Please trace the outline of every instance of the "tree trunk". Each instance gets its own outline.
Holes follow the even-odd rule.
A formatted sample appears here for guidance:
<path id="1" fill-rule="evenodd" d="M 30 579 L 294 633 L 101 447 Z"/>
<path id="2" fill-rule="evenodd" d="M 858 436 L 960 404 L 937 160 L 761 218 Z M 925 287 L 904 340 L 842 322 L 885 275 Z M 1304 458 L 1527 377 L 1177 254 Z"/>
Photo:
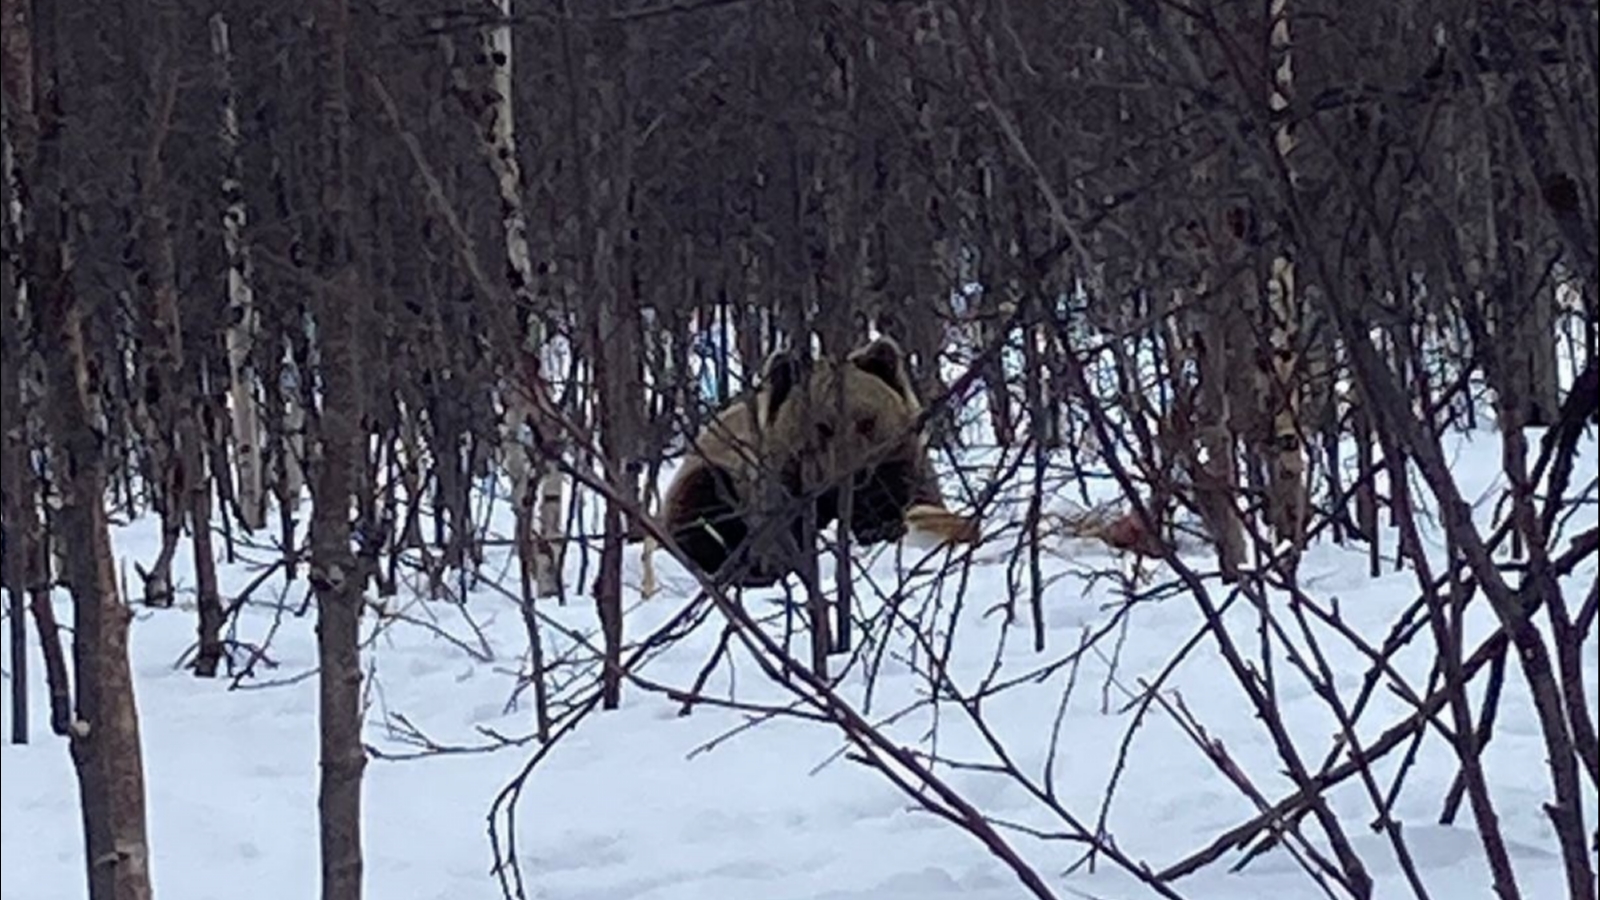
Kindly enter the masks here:
<path id="1" fill-rule="evenodd" d="M 529 678 L 533 690 L 536 733 L 541 743 L 549 739 L 551 723 L 547 688 L 545 678 L 546 666 L 541 634 L 536 613 L 533 564 L 534 554 L 531 545 L 531 529 L 526 520 L 531 514 L 531 508 L 518 505 L 516 509 L 516 534 L 521 592 L 520 609 L 529 643 Z"/>
<path id="2" fill-rule="evenodd" d="M 213 498 L 208 473 L 206 448 L 199 433 L 197 408 L 185 417 L 182 440 L 186 488 L 185 503 L 190 522 L 197 591 L 197 649 L 193 670 L 197 677 L 214 677 L 224 654 L 221 632 L 224 616 L 216 569 L 216 562 L 211 533 Z M 190 393 L 195 403 L 205 402 L 203 393 L 196 388 Z"/>
<path id="3" fill-rule="evenodd" d="M 590 222 L 593 226 L 590 288 L 594 301 L 589 358 L 594 360 L 598 426 L 606 473 L 622 502 L 605 500 L 600 570 L 595 585 L 595 599 L 602 630 L 606 663 L 602 677 L 603 705 L 610 710 L 620 705 L 624 630 L 622 592 L 622 554 L 626 533 L 625 506 L 638 507 L 638 479 L 631 462 L 640 456 L 644 389 L 638 367 L 641 312 L 628 267 L 629 251 L 626 239 L 631 223 L 628 202 L 632 179 L 633 141 L 626 127 L 631 111 L 628 101 L 632 66 L 626 29 L 602 25 L 595 29 L 583 69 L 583 84 L 571 86 L 575 97 L 586 96 L 592 86 L 594 101 L 587 148 L 593 163 L 579 171 L 592 179 Z"/>
<path id="4" fill-rule="evenodd" d="M 357 900 L 362 894 L 361 791 L 365 757 L 361 742 L 361 682 L 359 628 L 364 585 L 351 550 L 350 508 L 357 466 L 363 463 L 366 452 L 360 426 L 360 399 L 354 355 L 353 298 L 358 287 L 353 268 L 346 268 L 340 282 L 352 290 L 327 298 L 319 332 L 324 351 L 325 400 L 319 422 L 320 458 L 315 461 L 312 520 L 312 579 L 318 602 L 319 716 L 321 774 L 319 794 L 322 900 Z"/>
<path id="5" fill-rule="evenodd" d="M 57 68 L 59 13 L 53 0 L 32 0 L 34 115 L 21 163 L 33 191 L 25 257 L 36 310 L 35 324 L 46 369 L 47 421 L 62 501 L 58 522 L 60 538 L 74 550 L 65 557 L 74 610 L 73 653 L 77 694 L 69 744 L 79 782 L 86 851 L 86 870 L 90 900 L 147 900 L 151 894 L 140 734 L 128 652 L 129 610 L 120 602 L 115 581 L 108 521 L 104 504 L 105 472 L 102 444 L 91 411 L 97 386 L 91 379 L 83 333 L 84 310 L 66 269 L 64 190 L 66 182 L 60 146 L 63 126 Z"/>
<path id="6" fill-rule="evenodd" d="M 1230 327 L 1226 316 L 1215 311 L 1207 315 L 1197 348 L 1199 379 L 1198 413 L 1201 420 L 1197 427 L 1199 448 L 1204 457 L 1196 460 L 1193 476 L 1197 506 L 1209 534 L 1216 545 L 1223 580 L 1230 583 L 1238 578 L 1245 561 L 1246 543 L 1243 523 L 1238 513 L 1237 500 L 1239 492 L 1236 442 L 1231 421 L 1231 401 L 1227 375 L 1234 349 L 1229 340 Z"/>
<path id="7" fill-rule="evenodd" d="M 347 91 L 347 47 L 350 31 L 348 0 L 321 0 L 315 21 L 322 117 L 318 163 L 321 175 L 319 266 L 331 289 L 320 292 L 317 319 L 323 402 L 318 424 L 319 458 L 315 460 L 312 523 L 312 578 L 318 601 L 320 780 L 318 797 L 322 900 L 360 900 L 363 878 L 361 795 L 365 758 L 361 740 L 362 713 L 359 629 L 364 583 L 351 548 L 350 510 L 360 466 L 366 465 L 366 443 L 362 425 L 363 396 L 359 379 L 356 311 L 363 289 L 350 244 L 350 103 Z"/>
<path id="8" fill-rule="evenodd" d="M 1558 421 L 1560 404 L 1559 368 L 1557 363 L 1556 324 L 1556 289 L 1551 286 L 1544 286 L 1532 294 L 1529 313 L 1522 322 L 1526 331 L 1525 344 L 1528 368 L 1529 424 L 1546 427 L 1555 425 Z"/>
<path id="9" fill-rule="evenodd" d="M 285 523 L 284 546 L 287 553 L 295 546 L 291 515 L 299 510 L 306 479 L 306 408 L 302 399 L 304 374 L 299 360 L 294 356 L 292 337 L 285 344 L 280 372 L 282 388 L 279 393 L 283 401 L 283 426 L 284 444 L 280 452 L 283 461 L 278 496 L 282 519 Z"/>
<path id="10" fill-rule="evenodd" d="M 598 409 L 597 415 L 606 471 L 616 487 L 622 488 L 625 480 L 625 448 L 633 436 L 628 432 L 631 419 L 623 407 L 633 396 L 623 388 L 627 383 L 626 342 L 619 340 L 620 332 L 627 327 L 618 314 L 619 290 L 614 269 L 615 256 L 611 231 L 614 196 L 604 187 L 594 194 L 602 215 L 595 233 L 593 273 L 598 302 L 594 312 L 590 348 L 595 365 Z M 608 497 L 604 501 L 602 547 L 594 594 L 603 640 L 602 704 L 605 709 L 616 709 L 620 704 L 622 676 L 623 611 L 622 594 L 622 551 L 625 531 L 620 503 Z M 609 113 L 609 97 L 602 91 L 601 109 Z M 600 169 L 601 179 L 609 181 L 611 172 Z"/>
<path id="11" fill-rule="evenodd" d="M 979 249 L 977 280 L 981 291 L 977 307 L 979 344 L 983 350 L 1009 339 L 1008 328 L 1012 308 L 1002 300 L 999 287 L 1000 269 L 998 262 L 997 240 L 991 240 L 989 245 Z M 982 367 L 992 431 L 998 446 L 1009 449 L 1016 441 L 1016 420 L 1006 372 L 1006 353 L 1002 351 L 993 355 Z M 979 163 L 980 189 L 976 201 L 980 234 L 995 235 L 994 220 L 1000 218 L 993 215 L 993 162 L 985 161 Z"/>
<path id="12" fill-rule="evenodd" d="M 1307 513 L 1306 458 L 1300 423 L 1301 382 L 1298 356 L 1300 309 L 1295 283 L 1295 264 L 1291 255 L 1281 251 L 1271 260 L 1266 301 L 1269 320 L 1269 355 L 1265 373 L 1267 409 L 1271 418 L 1272 446 L 1267 450 L 1268 486 L 1267 517 L 1278 542 L 1289 544 L 1288 560 L 1296 560 L 1303 546 Z M 1276 152 L 1293 174 L 1290 158 L 1295 142 L 1287 117 L 1293 86 L 1288 0 L 1272 0 L 1270 46 L 1275 61 L 1269 105 L 1279 122 L 1274 137 Z"/>
<path id="13" fill-rule="evenodd" d="M 108 521 L 103 505 L 104 468 L 86 397 L 89 387 L 79 304 L 60 269 L 42 261 L 38 266 L 42 313 L 58 324 L 43 328 L 40 340 L 49 360 L 50 424 L 60 468 L 74 473 L 63 486 L 63 504 L 57 521 L 62 540 L 76 549 L 66 559 L 74 611 L 73 651 L 77 697 L 70 742 L 82 794 L 91 900 L 137 900 L 150 897 L 144 785 L 138 719 L 128 655 L 128 629 L 131 613 L 119 600 L 114 573 Z"/>
<path id="14" fill-rule="evenodd" d="M 37 410 L 41 386 L 26 374 L 36 357 L 22 342 L 24 285 L 19 266 L 23 230 L 18 207 L 13 205 L 12 185 L 21 175 L 9 139 L 3 140 L 4 162 L 0 170 L 0 205 L 4 247 L 0 251 L 0 409 L 6 412 L 0 446 L 0 529 L 5 534 L 4 556 L 0 560 L 0 584 L 7 591 L 12 679 L 13 743 L 28 742 L 28 678 L 26 628 L 31 613 L 43 659 L 52 733 L 67 736 L 72 714 L 66 663 L 51 595 L 50 562 L 44 528 L 38 513 L 40 483 L 29 456 L 37 444 Z M 13 119 L 9 105 L 3 111 L 8 130 Z M 26 60 L 18 61 L 18 68 L 27 69 Z"/>
<path id="15" fill-rule="evenodd" d="M 211 45 L 217 82 L 222 93 L 221 128 L 225 173 L 221 187 L 224 200 L 223 232 L 228 264 L 228 293 L 229 313 L 226 336 L 230 384 L 232 455 L 235 466 L 235 490 L 238 514 L 243 525 L 253 531 L 265 526 L 265 513 L 260 432 L 254 388 L 256 376 L 252 354 L 258 330 L 251 259 L 244 232 L 247 222 L 247 209 L 244 198 L 239 125 L 227 21 L 220 11 L 210 18 Z"/>
<path id="16" fill-rule="evenodd" d="M 1238 514 L 1238 458 L 1227 373 L 1234 351 L 1227 340 L 1227 326 L 1219 315 L 1211 315 L 1208 336 L 1200 351 L 1200 444 L 1200 452 L 1205 453 L 1195 473 L 1195 499 L 1211 539 L 1215 541 L 1224 581 L 1236 581 L 1245 563 L 1245 524 Z"/>
<path id="17" fill-rule="evenodd" d="M 132 149 L 137 184 L 138 238 L 139 255 L 149 294 L 144 313 L 142 396 L 147 406 L 143 421 L 145 436 L 152 453 L 151 475 L 159 484 L 156 500 L 162 517 L 162 544 L 156 560 L 144 575 L 146 604 L 170 607 L 174 600 L 171 567 L 187 514 L 187 480 L 197 473 L 185 472 L 186 441 L 199 433 L 190 423 L 198 415 L 195 389 L 187 379 L 177 279 L 177 259 L 172 234 L 167 171 L 163 160 L 179 91 L 178 72 L 167 54 L 129 35 L 125 48 L 130 77 L 145 82 L 147 110 L 143 128 L 144 145 Z"/>
<path id="18" fill-rule="evenodd" d="M 518 352 L 510 355 L 514 361 L 520 353 L 543 357 L 545 337 L 536 309 L 535 276 L 514 118 L 514 43 L 510 24 L 495 24 L 483 30 L 481 40 L 488 69 L 488 92 L 478 90 L 456 63 L 453 45 L 445 38 L 446 57 L 452 65 L 456 97 L 479 124 L 480 144 L 494 177 L 501 204 L 504 255 L 521 332 Z M 524 545 L 534 550 L 533 569 L 537 594 L 543 598 L 560 594 L 560 486 L 556 463 L 542 451 L 534 453 L 531 466 L 521 429 L 536 412 L 526 393 L 514 385 L 507 393 L 507 468 L 512 477 L 514 501 L 522 506 L 530 494 L 539 498 L 540 515 L 523 523 L 538 526 L 533 539 Z M 496 11 L 506 23 L 513 17 L 513 0 L 494 0 Z"/>
<path id="19" fill-rule="evenodd" d="M 34 493 L 24 472 L 30 469 L 27 418 L 22 399 L 22 375 L 23 357 L 17 275 L 13 267 L 21 230 L 13 212 L 12 191 L 14 172 L 10 132 L 10 104 L 0 110 L 6 133 L 0 137 L 0 407 L 6 414 L 0 441 L 0 529 L 5 534 L 4 555 L 0 560 L 0 586 L 6 591 L 9 622 L 12 720 L 11 743 L 24 744 L 28 741 L 28 689 L 26 591 L 23 582 L 27 558 L 37 542 L 38 523 Z"/>
<path id="20" fill-rule="evenodd" d="M 277 340 L 273 339 L 269 344 L 271 351 L 265 355 L 262 386 L 265 406 L 267 481 L 277 502 L 281 559 L 287 580 L 292 581 L 297 577 L 299 562 L 296 554 L 295 515 L 296 504 L 290 502 L 290 496 L 298 496 L 300 463 L 296 458 L 300 441 L 297 434 L 291 435 L 290 430 L 300 428 L 298 420 L 290 420 L 291 402 L 284 388 L 288 362 Z"/>
<path id="21" fill-rule="evenodd" d="M 6 415 L 0 440 L 0 528 L 5 534 L 5 556 L 0 557 L 0 587 L 6 592 L 6 615 L 11 618 L 11 743 L 27 743 L 27 598 L 21 585 L 27 549 L 21 538 L 25 517 L 34 515 L 34 496 L 24 485 L 22 470 L 27 463 L 27 420 L 22 408 L 22 345 L 21 324 L 18 320 L 18 280 L 11 268 L 11 259 L 16 258 L 16 241 L 20 236 L 11 204 L 11 183 L 14 177 L 11 165 L 11 105 L 6 94 L 0 93 L 0 120 L 4 131 L 0 138 L 0 408 Z M 13 66 L 11 59 L 6 59 L 6 66 Z"/>

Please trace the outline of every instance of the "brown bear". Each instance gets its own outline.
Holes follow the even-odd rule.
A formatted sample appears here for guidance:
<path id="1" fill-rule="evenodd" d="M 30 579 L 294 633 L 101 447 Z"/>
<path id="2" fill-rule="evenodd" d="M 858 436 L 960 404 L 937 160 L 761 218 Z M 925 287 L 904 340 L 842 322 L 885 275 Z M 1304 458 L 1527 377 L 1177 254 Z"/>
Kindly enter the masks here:
<path id="1" fill-rule="evenodd" d="M 850 353 L 841 363 L 825 356 L 806 364 L 790 353 L 776 353 L 767 361 L 760 389 L 723 409 L 696 438 L 663 497 L 662 524 L 698 569 L 717 580 L 747 586 L 769 586 L 794 570 L 799 561 L 805 501 L 814 503 L 818 530 L 838 517 L 839 487 L 849 478 L 853 486 L 849 527 L 857 543 L 872 544 L 901 539 L 909 521 L 947 541 L 975 542 L 974 526 L 945 509 L 918 422 L 922 408 L 911 388 L 900 346 L 882 337 Z M 771 539 L 750 547 L 750 537 L 764 530 Z"/>

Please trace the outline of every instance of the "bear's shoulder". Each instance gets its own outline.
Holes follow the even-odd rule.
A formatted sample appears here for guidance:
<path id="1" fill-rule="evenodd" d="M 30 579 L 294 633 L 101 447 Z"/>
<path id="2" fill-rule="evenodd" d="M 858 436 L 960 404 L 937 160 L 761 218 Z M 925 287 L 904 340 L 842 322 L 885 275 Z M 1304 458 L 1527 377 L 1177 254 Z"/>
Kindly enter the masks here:
<path id="1" fill-rule="evenodd" d="M 754 446 L 757 433 L 757 411 L 760 406 L 760 397 L 749 396 L 734 401 L 714 415 L 701 429 L 691 443 L 692 451 L 707 460 L 720 466 L 734 467 L 754 454 Z"/>

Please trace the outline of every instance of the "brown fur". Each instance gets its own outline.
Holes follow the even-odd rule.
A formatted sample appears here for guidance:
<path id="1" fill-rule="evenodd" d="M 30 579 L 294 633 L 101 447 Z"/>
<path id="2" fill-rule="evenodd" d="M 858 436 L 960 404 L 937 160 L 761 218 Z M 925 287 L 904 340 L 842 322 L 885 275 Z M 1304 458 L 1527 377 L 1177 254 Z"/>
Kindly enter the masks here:
<path id="1" fill-rule="evenodd" d="M 837 516 L 838 484 L 853 478 L 852 536 L 866 545 L 901 538 L 909 522 L 950 541 L 976 541 L 976 529 L 944 508 L 922 436 L 913 429 L 921 409 L 907 377 L 900 348 L 890 339 L 879 339 L 859 349 L 840 362 L 825 358 L 814 361 L 807 371 L 788 353 L 769 359 L 760 391 L 725 408 L 696 439 L 663 498 L 663 525 L 696 564 L 708 574 L 746 585 L 768 585 L 793 569 L 800 556 L 801 517 L 796 497 L 815 497 L 818 529 L 824 527 Z M 750 548 L 743 566 L 728 565 L 750 535 L 777 517 L 775 539 Z"/>

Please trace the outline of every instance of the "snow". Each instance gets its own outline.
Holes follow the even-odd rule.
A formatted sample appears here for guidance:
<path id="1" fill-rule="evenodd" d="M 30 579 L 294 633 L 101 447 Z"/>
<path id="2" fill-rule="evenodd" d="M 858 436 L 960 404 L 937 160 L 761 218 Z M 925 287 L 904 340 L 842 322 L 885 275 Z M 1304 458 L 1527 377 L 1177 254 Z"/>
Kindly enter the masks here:
<path id="1" fill-rule="evenodd" d="M 703 705 L 684 718 L 674 700 L 627 684 L 621 710 L 593 714 L 534 769 L 517 810 L 517 846 L 529 896 L 551 900 L 941 900 L 1027 897 L 1010 870 L 973 838 L 919 807 L 881 775 L 842 754 L 839 734 L 827 725 L 781 717 L 745 729 L 746 713 Z M 1161 707 L 1129 708 L 1128 692 L 1158 675 L 1205 624 L 1197 604 L 1181 591 L 1128 602 L 1116 579 L 1096 576 L 1121 564 L 1098 545 L 1052 536 L 1043 559 L 1045 652 L 1034 652 L 1026 593 L 1009 628 L 994 607 L 1006 597 L 1013 531 L 978 549 L 952 639 L 953 582 L 938 594 L 914 577 L 897 606 L 951 642 L 950 674 L 963 691 L 1040 672 L 984 702 L 983 716 L 1014 765 L 1042 785 L 1063 690 L 1070 684 L 1051 775 L 1060 806 L 1094 828 L 1129 729 L 1138 723 L 1103 826 L 1121 851 L 1158 869 L 1186 856 L 1257 810 Z M 192 609 L 137 610 L 131 644 L 143 735 L 156 896 L 164 898 L 306 899 L 318 895 L 315 619 L 297 615 L 307 585 L 272 579 L 238 617 L 238 640 L 269 643 L 272 663 L 231 691 L 229 678 L 203 682 L 176 665 L 194 638 Z M 495 743 L 481 729 L 519 738 L 532 731 L 531 692 L 512 698 L 527 647 L 512 567 L 492 553 L 465 607 L 405 591 L 385 602 L 404 619 L 366 617 L 369 707 L 365 740 L 386 755 L 416 754 L 390 717 L 401 716 L 438 744 L 482 749 Z M 367 896 L 381 900 L 499 898 L 486 826 L 492 802 L 536 751 L 530 743 L 482 752 L 443 752 L 369 762 L 364 798 Z M 76 788 L 65 746 L 44 727 L 46 700 L 36 654 L 30 661 L 33 744 L 0 748 L 3 783 L 0 894 L 6 900 L 68 900 L 85 896 Z M 1525 898 L 1565 896 L 1561 863 L 1542 804 L 1551 800 L 1540 730 L 1514 665 L 1485 765 Z M 901 626 L 888 635 L 887 653 L 830 658 L 836 668 L 853 659 L 839 692 L 903 745 L 969 764 L 994 764 L 998 756 L 956 705 L 927 706 L 926 658 Z M 1427 736 L 1394 810 L 1432 896 L 1468 900 L 1493 896 L 1469 809 L 1450 827 L 1435 824 L 1455 769 L 1441 737 Z M 1208 636 L 1167 679 L 1164 698 L 1182 704 L 1269 802 L 1291 792 L 1270 739 Z M 1365 548 L 1314 544 L 1303 561 L 1303 587 L 1367 639 L 1379 643 L 1416 591 L 1407 571 L 1367 578 Z M 1140 898 L 1155 895 L 1103 857 L 1089 870 L 1081 843 L 1000 831 L 1061 897 Z M 1236 853 L 1172 885 L 1185 898 L 1300 900 L 1326 896 L 1285 853 L 1273 852 L 1232 874 Z M 598 642 L 592 606 L 576 593 L 564 607 L 544 601 L 546 658 L 566 661 L 551 677 L 553 698 L 571 703 L 595 675 L 573 633 Z M 1050 833 L 1069 829 L 1015 781 L 979 768 L 934 768 L 987 816 Z M 1312 768 L 1330 753 L 1338 726 L 1312 688 L 1279 655 L 1273 662 L 1281 717 Z M 1328 794 L 1384 898 L 1411 896 L 1385 837 L 1369 829 L 1374 809 L 1357 777 Z M 693 599 L 692 579 L 663 554 L 656 557 L 662 591 L 640 600 L 638 547 L 625 555 L 629 638 L 645 636 Z M 717 643 L 721 621 L 716 617 L 644 666 L 644 677 L 687 688 Z M 739 650 L 708 682 L 707 695 L 778 706 L 793 700 Z M 1454 449 L 1454 469 L 1469 500 L 1494 496 L 1499 441 L 1482 434 Z M 1315 624 L 1342 694 L 1354 692 L 1368 664 L 1348 643 Z M 1409 706 L 1380 685 L 1357 729 L 1366 742 L 1405 716 Z M 160 534 L 144 519 L 116 529 L 115 552 L 128 562 L 153 558 Z M 869 554 L 873 579 L 886 590 L 924 554 L 911 547 Z M 1424 633 L 1394 663 L 1416 689 L 1425 691 L 1432 639 Z M 1226 612 L 1243 653 L 1258 661 L 1257 613 L 1240 601 Z M 780 591 L 746 592 L 746 608 L 781 629 Z M 865 578 L 856 587 L 876 638 L 887 636 L 881 603 Z M 222 568 L 224 594 L 231 597 L 258 574 L 245 563 Z M 1493 627 L 1480 601 L 1468 617 L 1469 649 Z M 1380 791 L 1390 788 L 1401 753 L 1374 766 Z M 1565 525 L 1569 535 L 1596 524 L 1593 500 Z M 1067 664 L 1087 632 L 1111 631 L 1075 665 Z M 1596 476 L 1593 444 L 1582 451 L 1575 486 Z M 1597 575 L 1592 559 L 1567 585 L 1579 597 Z M 578 553 L 567 553 L 569 586 L 593 579 L 595 556 L 580 582 Z M 1586 689 L 1596 697 L 1595 637 L 1590 635 Z M 1597 797 L 1585 780 L 1584 821 L 1597 822 Z M 881 668 L 868 705 L 864 669 L 875 659 Z M 191 572 L 186 542 L 173 572 Z M 1493 516 L 1492 501 L 1477 504 L 1480 521 Z M 804 637 L 795 638 L 795 657 L 808 659 Z M 1148 587 L 1170 581 L 1162 566 Z M 56 597 L 65 624 L 71 607 Z"/>

